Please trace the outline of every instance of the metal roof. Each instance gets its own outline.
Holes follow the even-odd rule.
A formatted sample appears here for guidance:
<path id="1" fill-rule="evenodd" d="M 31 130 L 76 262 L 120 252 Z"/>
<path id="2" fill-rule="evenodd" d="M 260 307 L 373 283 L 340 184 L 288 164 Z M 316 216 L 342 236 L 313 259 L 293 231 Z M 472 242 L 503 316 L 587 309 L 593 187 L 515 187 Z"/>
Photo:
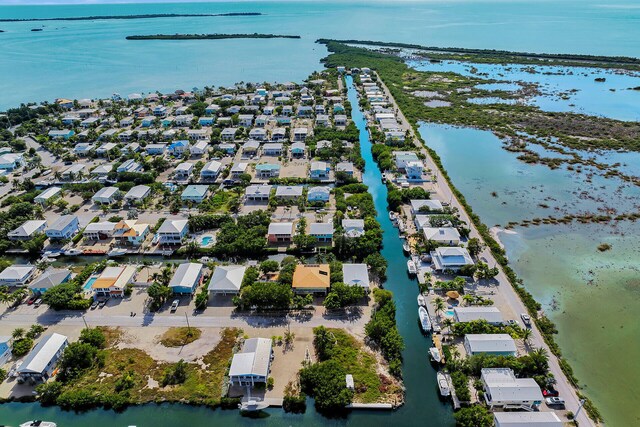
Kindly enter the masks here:
<path id="1" fill-rule="evenodd" d="M 257 376 L 266 378 L 268 376 L 271 359 L 272 349 L 272 340 L 265 338 L 252 338 L 245 341 L 242 351 L 234 355 L 229 372 L 229 377 L 240 376 Z"/>
<path id="2" fill-rule="evenodd" d="M 169 288 L 180 287 L 187 287 L 191 288 L 198 281 L 204 265 L 197 263 L 183 263 L 178 266 L 169 284 Z"/>
<path id="3" fill-rule="evenodd" d="M 68 342 L 67 337 L 60 334 L 55 333 L 44 336 L 40 342 L 32 349 L 18 369 L 18 373 L 34 373 L 38 374 L 44 372 L 47 366 L 59 351 L 62 348 L 66 346 Z"/>

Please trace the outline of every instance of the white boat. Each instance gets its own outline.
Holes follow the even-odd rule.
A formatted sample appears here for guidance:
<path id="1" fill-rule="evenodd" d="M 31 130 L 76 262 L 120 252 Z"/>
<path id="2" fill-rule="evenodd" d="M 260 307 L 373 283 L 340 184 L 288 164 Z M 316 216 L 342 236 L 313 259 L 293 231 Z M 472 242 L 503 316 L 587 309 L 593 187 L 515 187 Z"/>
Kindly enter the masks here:
<path id="1" fill-rule="evenodd" d="M 44 256 L 40 259 L 40 262 L 51 263 L 57 261 L 53 258 L 51 258 Z"/>
<path id="2" fill-rule="evenodd" d="M 125 249 L 118 249 L 114 248 L 107 253 L 107 256 L 112 257 L 116 257 L 123 256 L 127 254 L 127 250 Z"/>
<path id="3" fill-rule="evenodd" d="M 389 211 L 389 218 L 392 222 L 396 222 L 397 221 L 397 217 L 395 212 L 391 211 Z"/>
<path id="4" fill-rule="evenodd" d="M 433 361 L 437 363 L 441 363 L 442 359 L 441 353 L 437 347 L 430 347 L 429 352 L 430 356 Z"/>
<path id="5" fill-rule="evenodd" d="M 419 294 L 417 298 L 418 305 L 424 307 L 426 305 L 426 301 L 423 295 L 421 294 Z"/>
<path id="6" fill-rule="evenodd" d="M 407 263 L 407 268 L 410 275 L 414 275 L 417 273 L 417 269 L 415 264 L 413 260 L 408 260 Z"/>
<path id="7" fill-rule="evenodd" d="M 421 327 L 424 332 L 428 332 L 431 331 L 432 327 L 428 312 L 427 311 L 424 307 L 420 306 L 418 310 L 419 317 L 421 325 Z"/>
<path id="8" fill-rule="evenodd" d="M 49 258 L 54 258 L 59 256 L 62 255 L 62 252 L 56 251 L 47 251 L 43 253 L 43 256 Z"/>
<path id="9" fill-rule="evenodd" d="M 18 427 L 57 427 L 57 424 L 53 422 L 38 420 L 34 420 L 32 421 L 28 421 L 24 423 L 20 424 L 20 426 Z"/>
<path id="10" fill-rule="evenodd" d="M 71 249 L 64 251 L 64 255 L 67 256 L 78 256 L 83 254 L 83 251 L 79 249 Z"/>
<path id="11" fill-rule="evenodd" d="M 406 253 L 410 253 L 411 251 L 411 247 L 409 243 L 405 241 L 405 243 L 403 245 L 403 251 Z"/>
<path id="12" fill-rule="evenodd" d="M 263 402 L 265 401 L 248 400 L 248 401 L 243 402 L 239 405 L 239 409 L 242 411 L 256 411 L 268 408 L 270 404 Z"/>
<path id="13" fill-rule="evenodd" d="M 441 396 L 446 397 L 450 396 L 450 389 L 449 384 L 444 374 L 438 371 L 437 376 L 437 382 L 439 390 Z"/>
<path id="14" fill-rule="evenodd" d="M 212 261 L 212 259 L 208 257 L 205 256 L 200 258 L 199 257 L 198 261 L 203 264 L 207 264 Z"/>
<path id="15" fill-rule="evenodd" d="M 398 221 L 398 227 L 400 232 L 403 233 L 406 231 L 406 226 L 403 221 Z"/>

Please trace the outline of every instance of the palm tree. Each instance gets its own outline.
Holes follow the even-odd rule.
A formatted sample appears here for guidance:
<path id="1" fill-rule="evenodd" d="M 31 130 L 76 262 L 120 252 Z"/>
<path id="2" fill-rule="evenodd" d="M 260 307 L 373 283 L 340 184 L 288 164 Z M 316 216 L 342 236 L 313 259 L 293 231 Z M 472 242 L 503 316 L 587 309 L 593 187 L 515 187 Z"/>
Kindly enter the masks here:
<path id="1" fill-rule="evenodd" d="M 11 294 L 10 294 L 6 291 L 0 291 L 0 303 L 7 303 L 7 304 L 12 301 Z"/>
<path id="2" fill-rule="evenodd" d="M 439 297 L 438 297 L 434 299 L 433 303 L 435 310 L 435 311 L 439 318 L 440 317 L 440 313 L 445 310 L 445 303 L 443 299 Z"/>
<path id="3" fill-rule="evenodd" d="M 455 322 L 453 322 L 455 321 L 451 318 L 448 317 L 443 320 L 443 326 L 448 329 L 448 332 L 452 331 L 451 330 L 451 328 Z"/>
<path id="4" fill-rule="evenodd" d="M 530 347 L 530 341 L 532 337 L 532 330 L 527 328 L 523 330 L 521 334 L 521 339 L 522 337 L 523 341 L 527 347 Z"/>
<path id="5" fill-rule="evenodd" d="M 23 337 L 25 333 L 25 329 L 23 328 L 17 328 L 12 332 L 12 336 L 14 340 L 18 340 L 22 338 Z"/>
<path id="6" fill-rule="evenodd" d="M 473 295 L 467 294 L 466 293 L 463 297 L 463 302 L 468 306 L 472 304 L 474 300 L 475 299 Z"/>

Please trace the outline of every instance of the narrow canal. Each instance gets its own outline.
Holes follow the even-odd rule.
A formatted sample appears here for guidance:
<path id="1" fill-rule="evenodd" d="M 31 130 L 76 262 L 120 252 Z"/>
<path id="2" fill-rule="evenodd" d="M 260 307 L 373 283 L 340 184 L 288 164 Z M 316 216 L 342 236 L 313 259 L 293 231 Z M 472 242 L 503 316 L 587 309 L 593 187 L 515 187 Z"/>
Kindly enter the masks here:
<path id="1" fill-rule="evenodd" d="M 81 414 L 61 411 L 58 407 L 43 408 L 38 404 L 23 404 L 15 403 L 0 405 L 0 425 L 17 425 L 29 419 L 43 419 L 57 422 L 59 427 L 116 427 L 132 425 L 139 427 L 173 427 L 187 425 L 197 427 L 208 425 L 229 426 L 257 426 L 280 427 L 302 425 L 306 427 L 325 426 L 409 427 L 418 426 L 449 426 L 454 425 L 450 403 L 441 401 L 438 394 L 434 369 L 430 365 L 427 351 L 432 341 L 421 334 L 417 319 L 417 300 L 418 289 L 416 280 L 408 277 L 406 267 L 406 258 L 403 253 L 398 231 L 392 224 L 388 216 L 386 187 L 381 181 L 381 173 L 372 157 L 371 146 L 364 116 L 358 105 L 357 93 L 351 76 L 347 76 L 348 98 L 353 108 L 352 117 L 360 132 L 360 143 L 362 155 L 365 161 L 365 172 L 363 179 L 373 197 L 378 216 L 383 232 L 383 255 L 388 262 L 388 281 L 383 286 L 393 292 L 397 308 L 397 322 L 399 330 L 405 341 L 403 375 L 406 388 L 406 404 L 396 411 L 355 411 L 344 419 L 328 419 L 315 412 L 311 401 L 304 415 L 285 414 L 281 409 L 266 410 L 267 418 L 251 419 L 240 417 L 237 411 L 226 411 L 180 405 L 148 405 L 130 408 L 120 415 L 111 411 L 96 410 Z"/>

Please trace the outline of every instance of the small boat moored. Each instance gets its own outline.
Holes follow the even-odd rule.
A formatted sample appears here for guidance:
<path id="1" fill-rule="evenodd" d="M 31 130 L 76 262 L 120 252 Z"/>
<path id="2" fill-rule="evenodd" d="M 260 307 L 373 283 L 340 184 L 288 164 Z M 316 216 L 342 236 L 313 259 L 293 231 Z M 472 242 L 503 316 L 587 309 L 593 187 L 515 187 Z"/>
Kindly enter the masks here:
<path id="1" fill-rule="evenodd" d="M 438 372 L 437 375 L 437 382 L 439 390 L 441 396 L 446 397 L 450 396 L 450 389 L 449 384 L 446 377 L 442 372 Z"/>
<path id="2" fill-rule="evenodd" d="M 20 426 L 18 427 L 57 427 L 57 424 L 53 422 L 38 420 L 34 420 L 32 421 L 28 421 L 24 423 L 20 424 Z"/>
<path id="3" fill-rule="evenodd" d="M 408 241 L 405 241 L 403 244 L 403 251 L 408 254 L 411 252 L 411 247 Z"/>
<path id="4" fill-rule="evenodd" d="M 417 301 L 418 305 L 423 307 L 426 306 L 426 301 L 423 295 L 421 294 L 419 294 L 417 298 Z"/>
<path id="5" fill-rule="evenodd" d="M 437 363 L 441 363 L 442 361 L 442 356 L 438 348 L 436 347 L 430 347 L 429 352 L 432 361 L 433 361 Z"/>
<path id="6" fill-rule="evenodd" d="M 417 269 L 415 264 L 413 260 L 408 260 L 407 262 L 407 266 L 408 272 L 410 275 L 414 275 L 417 273 Z"/>
<path id="7" fill-rule="evenodd" d="M 431 321 L 429 317 L 429 315 L 427 311 L 423 306 L 419 307 L 418 311 L 421 327 L 424 332 L 430 332 L 432 328 Z"/>
<path id="8" fill-rule="evenodd" d="M 64 255 L 67 256 L 78 256 L 83 254 L 83 251 L 79 249 L 71 249 L 64 251 Z"/>
<path id="9" fill-rule="evenodd" d="M 117 249 L 115 248 L 107 252 L 107 256 L 112 257 L 116 257 L 123 256 L 127 254 L 127 250 L 125 249 Z"/>

